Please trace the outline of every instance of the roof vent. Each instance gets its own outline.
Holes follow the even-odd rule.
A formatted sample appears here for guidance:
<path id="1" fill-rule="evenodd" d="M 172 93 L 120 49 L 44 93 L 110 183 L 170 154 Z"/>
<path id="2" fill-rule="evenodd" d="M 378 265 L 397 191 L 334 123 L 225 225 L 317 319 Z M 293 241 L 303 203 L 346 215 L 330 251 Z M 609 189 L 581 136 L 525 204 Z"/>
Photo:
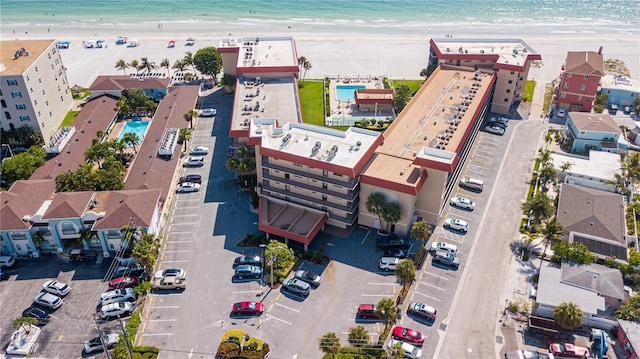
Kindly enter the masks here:
<path id="1" fill-rule="evenodd" d="M 321 147 L 321 142 L 317 141 L 312 149 L 312 153 L 311 154 L 312 156 L 316 154 L 320 149 Z"/>
<path id="2" fill-rule="evenodd" d="M 289 134 L 285 135 L 282 140 L 282 142 L 280 146 L 281 149 L 287 144 L 291 137 L 291 136 L 290 132 Z"/>

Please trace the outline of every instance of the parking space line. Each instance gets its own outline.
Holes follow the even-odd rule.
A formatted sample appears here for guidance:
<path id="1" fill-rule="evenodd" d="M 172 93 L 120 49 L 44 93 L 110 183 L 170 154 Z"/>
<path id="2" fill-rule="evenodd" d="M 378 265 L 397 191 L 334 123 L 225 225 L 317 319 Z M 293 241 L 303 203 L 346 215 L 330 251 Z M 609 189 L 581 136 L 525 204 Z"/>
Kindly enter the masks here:
<path id="1" fill-rule="evenodd" d="M 178 320 L 176 319 L 156 319 L 152 320 L 147 320 L 150 322 L 174 322 Z"/>
<path id="2" fill-rule="evenodd" d="M 191 231 L 171 231 L 169 228 L 169 234 L 192 234 L 195 232 Z"/>
<path id="3" fill-rule="evenodd" d="M 156 333 L 154 334 L 146 333 L 141 335 L 144 337 L 147 336 L 172 336 L 175 334 L 173 333 Z"/>
<path id="4" fill-rule="evenodd" d="M 377 282 L 370 282 L 366 284 L 371 285 L 389 285 L 396 286 L 401 285 L 397 283 L 393 283 Z"/>
<path id="5" fill-rule="evenodd" d="M 181 253 L 190 252 L 190 250 L 165 250 L 164 253 Z"/>
<path id="6" fill-rule="evenodd" d="M 236 294 L 253 293 L 260 293 L 263 291 L 259 290 L 251 290 L 247 291 L 234 291 L 231 293 Z"/>
<path id="7" fill-rule="evenodd" d="M 275 319 L 289 325 L 291 325 L 293 324 L 282 319 L 275 317 L 271 315 L 267 315 L 267 320 L 273 318 L 271 319 Z"/>
<path id="8" fill-rule="evenodd" d="M 447 280 L 448 282 L 449 278 L 444 277 L 428 272 L 424 271 L 423 273 L 437 277 L 441 279 L 446 280 Z"/>
<path id="9" fill-rule="evenodd" d="M 153 309 L 173 309 L 180 308 L 180 306 L 156 306 L 152 307 L 149 308 Z"/>
<path id="10" fill-rule="evenodd" d="M 196 217 L 200 215 L 196 214 L 192 214 L 178 215 L 174 214 L 172 217 L 172 218 L 181 217 Z"/>
<path id="11" fill-rule="evenodd" d="M 367 232 L 367 233 L 363 239 L 361 243 L 361 244 L 365 244 L 364 243 L 368 237 L 371 231 L 370 228 Z"/>
<path id="12" fill-rule="evenodd" d="M 417 291 L 414 291 L 414 293 L 430 299 L 440 302 L 441 300 L 428 295 L 422 293 Z"/>
<path id="13" fill-rule="evenodd" d="M 387 297 L 391 298 L 394 296 L 387 294 L 361 294 L 361 296 L 366 297 Z"/>
<path id="14" fill-rule="evenodd" d="M 190 243 L 193 241 L 191 240 L 170 240 L 165 243 Z"/>
<path id="15" fill-rule="evenodd" d="M 189 260 L 163 260 L 162 263 L 185 263 L 189 262 Z"/>
<path id="16" fill-rule="evenodd" d="M 282 307 L 298 313 L 302 313 L 300 311 L 290 307 L 283 305 L 279 303 L 275 303 L 276 306 Z"/>
<path id="17" fill-rule="evenodd" d="M 425 282 L 420 281 L 420 283 L 425 285 L 428 286 L 429 286 L 442 291 L 445 291 L 445 289 L 439 287 Z"/>
<path id="18" fill-rule="evenodd" d="M 175 207 L 174 210 L 175 213 L 175 210 L 180 209 L 198 209 L 201 207 L 195 206 L 192 206 L 188 207 Z"/>
<path id="19" fill-rule="evenodd" d="M 180 223 L 172 223 L 171 226 L 174 226 L 178 225 L 182 226 L 183 225 L 187 225 L 192 226 L 198 224 L 195 222 L 182 222 Z"/>

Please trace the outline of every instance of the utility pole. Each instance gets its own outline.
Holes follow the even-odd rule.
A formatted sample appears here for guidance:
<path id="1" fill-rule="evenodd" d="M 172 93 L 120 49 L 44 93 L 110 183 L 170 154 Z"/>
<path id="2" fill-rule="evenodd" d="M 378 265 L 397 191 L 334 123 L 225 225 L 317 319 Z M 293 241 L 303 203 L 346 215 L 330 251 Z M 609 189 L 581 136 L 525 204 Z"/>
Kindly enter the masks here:
<path id="1" fill-rule="evenodd" d="M 93 314 L 94 321 L 98 330 L 99 337 L 106 359 L 110 359 L 108 349 L 105 342 L 103 338 L 104 334 L 102 329 L 95 314 Z"/>
<path id="2" fill-rule="evenodd" d="M 125 330 L 124 326 L 120 317 L 119 315 L 118 317 L 118 321 L 120 325 L 122 332 L 123 339 L 127 348 L 129 359 L 133 359 L 132 349 L 131 349 L 127 334 Z"/>

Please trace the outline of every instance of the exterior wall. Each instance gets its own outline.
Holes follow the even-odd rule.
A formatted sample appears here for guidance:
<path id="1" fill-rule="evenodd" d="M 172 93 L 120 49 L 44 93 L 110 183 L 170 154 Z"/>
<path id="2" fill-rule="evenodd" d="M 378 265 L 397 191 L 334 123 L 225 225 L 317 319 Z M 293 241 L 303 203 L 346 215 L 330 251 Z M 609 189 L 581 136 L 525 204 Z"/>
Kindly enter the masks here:
<path id="1" fill-rule="evenodd" d="M 222 59 L 223 68 L 225 74 L 232 75 L 236 76 L 238 58 L 238 54 L 239 48 L 234 48 L 237 50 L 234 52 L 222 52 L 220 51 Z"/>
<path id="2" fill-rule="evenodd" d="M 607 102 L 607 108 L 609 104 L 615 104 L 620 107 L 629 106 L 633 106 L 635 100 L 640 94 L 640 92 L 631 90 L 627 90 L 614 88 L 603 88 L 601 93 L 608 95 Z"/>
<path id="3" fill-rule="evenodd" d="M 599 317 L 588 313 L 583 313 L 583 326 L 598 328 L 607 330 L 611 330 L 616 327 L 616 322 L 614 321 Z M 534 311 L 535 315 L 546 318 L 552 319 L 554 318 L 553 311 L 554 307 L 543 304 L 538 303 Z"/>
<path id="4" fill-rule="evenodd" d="M 494 91 L 493 100 L 490 111 L 501 114 L 508 114 L 510 108 L 514 101 L 515 100 L 520 100 L 523 89 L 523 85 L 521 83 L 527 79 L 521 72 L 505 70 L 499 70 L 497 73 L 496 85 Z"/>
<path id="5" fill-rule="evenodd" d="M 47 145 L 73 104 L 72 96 L 59 52 L 53 41 L 51 44 L 27 70 L 22 75 L 0 75 L 0 82 L 2 89 L 2 94 L 1 98 L 4 102 L 0 119 L 0 126 L 5 130 L 10 130 L 12 126 L 18 128 L 25 125 L 32 128 L 42 135 L 44 141 Z"/>
<path id="6" fill-rule="evenodd" d="M 360 197 L 360 206 L 361 210 L 358 217 L 358 224 L 372 228 L 381 229 L 381 226 L 387 223 L 381 224 L 377 215 L 369 213 L 366 209 L 366 202 L 368 197 L 374 193 L 382 193 L 387 202 L 397 202 L 401 211 L 401 219 L 396 223 L 392 232 L 397 234 L 404 235 L 408 234 L 414 219 L 415 205 L 415 201 L 416 197 L 403 193 L 379 188 L 366 184 L 361 184 Z"/>
<path id="7" fill-rule="evenodd" d="M 565 138 L 571 138 L 575 139 L 571 150 L 577 150 L 584 151 L 586 145 L 589 145 L 590 147 L 599 151 L 603 151 L 601 143 L 607 139 L 617 142 L 620 134 L 616 133 L 589 131 L 579 131 L 576 127 L 569 114 L 564 131 Z M 618 149 L 614 148 L 607 148 L 609 149 L 604 149 L 604 151 L 616 153 Z"/>
<path id="8" fill-rule="evenodd" d="M 569 111 L 586 112 L 591 112 L 593 103 L 600 83 L 601 76 L 595 75 L 586 75 L 571 73 L 563 73 L 559 87 L 557 99 L 558 107 Z"/>
<path id="9" fill-rule="evenodd" d="M 629 339 L 623 329 L 619 325 L 617 328 L 617 336 L 619 343 L 623 350 L 625 355 L 625 359 L 638 359 L 638 351 L 640 348 L 633 348 L 629 342 Z"/>
<path id="10" fill-rule="evenodd" d="M 437 223 L 439 218 L 440 208 L 442 207 L 449 174 L 448 172 L 431 169 L 427 169 L 428 176 L 418 195 L 415 211 L 416 215 L 422 218 L 425 222 L 433 224 Z"/>
<path id="11" fill-rule="evenodd" d="M 378 103 L 376 107 L 376 104 L 357 104 L 359 111 L 375 113 L 376 109 L 378 112 L 385 111 L 391 111 L 392 109 L 392 105 L 390 104 L 386 104 Z"/>

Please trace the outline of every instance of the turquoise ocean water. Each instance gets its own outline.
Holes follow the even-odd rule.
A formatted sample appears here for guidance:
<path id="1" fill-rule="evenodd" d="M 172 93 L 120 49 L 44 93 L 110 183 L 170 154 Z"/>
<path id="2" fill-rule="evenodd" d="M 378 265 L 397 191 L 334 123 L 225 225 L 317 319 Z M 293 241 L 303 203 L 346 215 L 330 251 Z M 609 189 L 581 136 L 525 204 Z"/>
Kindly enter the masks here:
<path id="1" fill-rule="evenodd" d="M 470 26 L 485 29 L 492 26 L 514 29 L 521 27 L 536 28 L 542 33 L 580 30 L 580 32 L 618 32 L 630 34 L 640 34 L 640 6 L 638 0 L 397 0 L 232 0 L 80 0 L 2 0 L 0 7 L 0 20 L 4 33 L 12 28 L 43 27 L 61 25 L 82 28 L 94 27 L 100 23 L 109 24 L 179 23 L 205 25 L 210 24 L 212 28 L 234 30 L 243 27 L 251 26 L 258 30 L 251 33 L 279 31 L 288 28 L 301 31 L 381 33 L 420 34 L 438 29 L 438 33 L 456 33 L 456 29 L 464 26 L 467 33 Z"/>

